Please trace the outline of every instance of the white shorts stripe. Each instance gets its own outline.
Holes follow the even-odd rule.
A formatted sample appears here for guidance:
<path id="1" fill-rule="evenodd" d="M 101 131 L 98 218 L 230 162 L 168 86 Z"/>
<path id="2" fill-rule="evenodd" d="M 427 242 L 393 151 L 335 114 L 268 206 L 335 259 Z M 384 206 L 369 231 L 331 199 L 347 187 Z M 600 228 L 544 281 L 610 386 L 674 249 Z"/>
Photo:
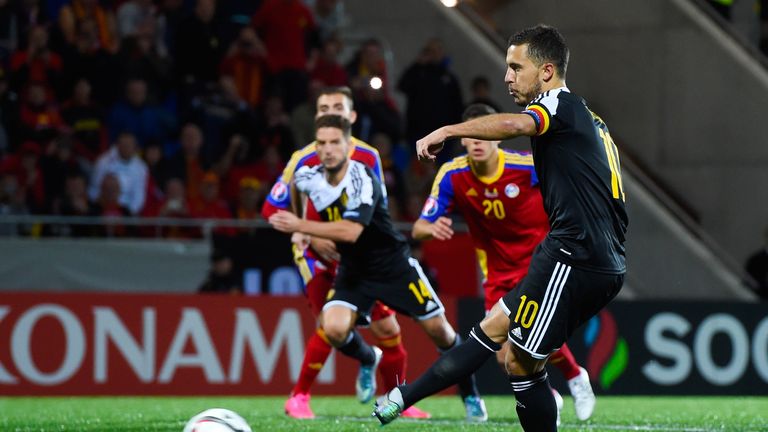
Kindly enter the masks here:
<path id="1" fill-rule="evenodd" d="M 569 271 L 570 267 L 566 265 L 562 264 L 557 278 L 553 286 L 548 290 L 546 298 L 547 304 L 542 308 L 546 311 L 540 315 L 537 320 L 538 329 L 536 335 L 533 337 L 529 337 L 526 345 L 530 350 L 535 352 L 537 347 L 540 343 L 546 333 L 550 321 L 556 310 L 561 291 L 565 281 L 565 277 Z"/>
<path id="2" fill-rule="evenodd" d="M 559 261 L 556 264 L 549 282 L 536 319 L 534 325 L 529 334 L 524 346 L 526 350 L 531 351 L 532 341 L 538 333 L 542 324 L 541 317 L 546 313 L 550 297 L 552 293 L 552 288 L 556 283 L 559 280 L 560 272 L 563 266 Z"/>
<path id="3" fill-rule="evenodd" d="M 498 303 L 500 307 L 501 307 L 505 314 L 508 318 L 511 313 L 511 311 L 504 302 L 504 301 L 503 297 L 499 299 Z"/>
<path id="4" fill-rule="evenodd" d="M 341 300 L 334 300 L 327 302 L 324 304 L 322 309 L 323 311 L 333 306 L 341 306 L 352 310 L 356 312 L 358 311 L 358 307 L 355 305 L 351 303 Z"/>
<path id="5" fill-rule="evenodd" d="M 490 351 L 492 352 L 496 352 L 495 350 L 490 347 L 477 337 L 475 333 L 474 334 L 474 329 L 470 331 L 470 336 L 476 340 L 482 345 Z"/>
<path id="6" fill-rule="evenodd" d="M 571 268 L 570 266 L 567 266 L 565 273 L 563 276 L 562 280 L 557 289 L 557 295 L 552 306 L 551 313 L 548 315 L 546 323 L 544 325 L 544 330 L 541 334 L 537 343 L 533 347 L 533 351 L 537 351 L 543 339 L 543 335 L 545 334 L 557 308 L 558 303 L 564 287 L 567 281 Z"/>

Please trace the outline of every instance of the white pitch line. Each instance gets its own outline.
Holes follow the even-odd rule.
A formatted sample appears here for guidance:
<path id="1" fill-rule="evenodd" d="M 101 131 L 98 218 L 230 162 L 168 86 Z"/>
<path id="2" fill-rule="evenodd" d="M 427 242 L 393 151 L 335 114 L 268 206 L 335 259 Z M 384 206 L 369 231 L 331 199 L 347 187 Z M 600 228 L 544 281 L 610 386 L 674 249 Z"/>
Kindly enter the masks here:
<path id="1" fill-rule="evenodd" d="M 675 427 L 656 425 L 630 425 L 608 424 L 586 423 L 564 423 L 559 426 L 566 429 L 591 430 L 635 431 L 666 432 L 721 432 L 727 430 L 723 427 L 715 428 Z M 420 423 L 440 425 L 454 425 L 463 421 L 460 420 L 415 419 L 404 418 L 396 420 L 400 423 Z M 469 422 L 464 423 L 462 427 L 473 427 L 484 428 L 490 426 L 504 426 L 517 425 L 520 423 L 513 422 L 488 421 L 483 423 Z M 316 418 L 322 420 L 339 420 L 368 422 L 375 419 L 373 417 L 331 416 L 317 416 Z M 757 429 L 748 429 L 740 432 L 761 432 Z"/>

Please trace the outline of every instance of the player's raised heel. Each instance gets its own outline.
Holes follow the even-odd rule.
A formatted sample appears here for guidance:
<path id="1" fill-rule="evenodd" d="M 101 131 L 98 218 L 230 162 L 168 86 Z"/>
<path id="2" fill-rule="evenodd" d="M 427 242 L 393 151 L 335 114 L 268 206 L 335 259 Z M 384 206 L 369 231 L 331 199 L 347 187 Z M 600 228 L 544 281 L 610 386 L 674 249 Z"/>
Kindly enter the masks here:
<path id="1" fill-rule="evenodd" d="M 556 425 L 559 427 L 561 424 L 561 413 L 564 403 L 563 399 L 559 392 L 557 390 L 553 389 L 552 389 L 553 396 L 555 401 L 557 410 L 557 414 Z"/>
<path id="2" fill-rule="evenodd" d="M 587 372 L 584 368 L 580 367 L 580 374 L 568 381 L 568 386 L 574 401 L 575 410 L 577 418 L 582 421 L 586 420 L 592 415 L 596 401 L 591 385 L 589 376 Z"/>
<path id="3" fill-rule="evenodd" d="M 356 382 L 356 393 L 358 400 L 362 403 L 367 403 L 373 399 L 376 391 L 376 371 L 383 355 L 383 353 L 381 349 L 373 345 L 373 349 L 375 354 L 375 362 L 371 365 L 365 366 L 361 366 L 358 375 Z"/>
<path id="4" fill-rule="evenodd" d="M 469 396 L 464 399 L 464 403 L 466 412 L 466 420 L 469 422 L 483 422 L 487 421 L 488 416 L 486 408 L 484 402 L 480 397 L 476 396 Z"/>
<path id="5" fill-rule="evenodd" d="M 397 419 L 402 414 L 404 402 L 400 390 L 396 387 L 385 395 L 377 399 L 372 416 L 377 417 L 381 424 L 385 425 Z"/>

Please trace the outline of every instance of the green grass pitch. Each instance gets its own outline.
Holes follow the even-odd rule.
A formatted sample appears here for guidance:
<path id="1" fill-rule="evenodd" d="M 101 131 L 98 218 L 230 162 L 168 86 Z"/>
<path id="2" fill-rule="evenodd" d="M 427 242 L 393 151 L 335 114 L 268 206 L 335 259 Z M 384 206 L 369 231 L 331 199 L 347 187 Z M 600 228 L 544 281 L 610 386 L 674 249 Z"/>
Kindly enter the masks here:
<path id="1" fill-rule="evenodd" d="M 314 396 L 311 403 L 318 419 L 306 421 L 290 419 L 283 414 L 284 397 L 0 397 L 0 431 L 181 431 L 187 419 L 206 408 L 221 407 L 236 411 L 246 419 L 255 431 L 333 431 L 378 431 L 385 432 L 408 431 L 520 431 L 514 410 L 514 399 L 510 397 L 485 397 L 491 420 L 484 424 L 468 424 L 463 421 L 463 407 L 457 397 L 434 397 L 417 404 L 433 414 L 432 420 L 416 420 L 400 419 L 382 429 L 377 420 L 370 417 L 371 405 L 362 405 L 349 397 L 326 397 Z M 561 431 L 685 431 L 689 432 L 732 431 L 746 432 L 768 431 L 768 397 L 615 397 L 599 396 L 595 415 L 586 423 L 576 420 L 570 399 L 566 398 L 562 418 Z"/>

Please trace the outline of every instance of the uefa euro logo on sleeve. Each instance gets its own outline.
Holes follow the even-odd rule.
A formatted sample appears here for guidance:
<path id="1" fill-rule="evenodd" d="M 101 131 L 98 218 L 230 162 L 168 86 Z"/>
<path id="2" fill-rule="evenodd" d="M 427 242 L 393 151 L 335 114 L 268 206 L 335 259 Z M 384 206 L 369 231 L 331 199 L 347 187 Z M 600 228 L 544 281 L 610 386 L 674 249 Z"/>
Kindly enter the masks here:
<path id="1" fill-rule="evenodd" d="M 429 197 L 426 202 L 423 208 L 422 213 L 423 216 L 428 217 L 434 216 L 437 212 L 438 208 L 438 204 L 436 199 L 432 197 Z"/>
<path id="2" fill-rule="evenodd" d="M 273 186 L 273 187 L 270 193 L 273 200 L 278 201 L 282 201 L 286 199 L 288 195 L 288 188 L 286 184 L 280 181 Z"/>

